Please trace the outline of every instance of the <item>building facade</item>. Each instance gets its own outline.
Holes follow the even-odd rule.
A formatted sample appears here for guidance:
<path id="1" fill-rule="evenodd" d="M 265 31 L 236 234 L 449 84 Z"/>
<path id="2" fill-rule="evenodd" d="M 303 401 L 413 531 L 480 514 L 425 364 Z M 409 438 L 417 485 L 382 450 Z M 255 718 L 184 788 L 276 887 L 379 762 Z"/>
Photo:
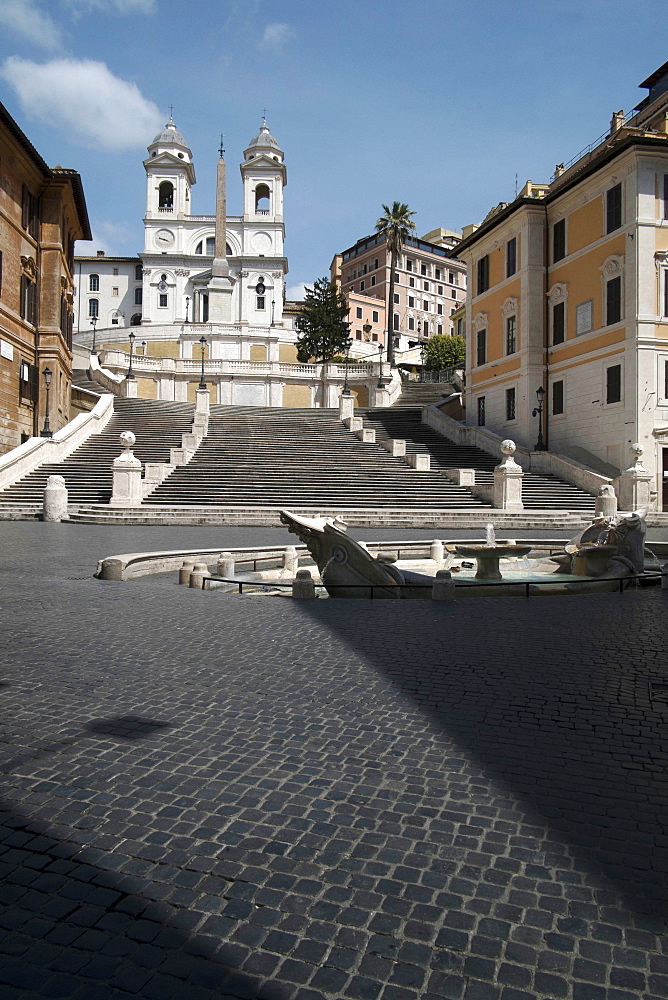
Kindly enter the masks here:
<path id="1" fill-rule="evenodd" d="M 668 394 L 668 67 L 667 63 L 642 84 L 650 93 L 629 115 L 615 113 L 608 133 L 569 165 L 558 164 L 550 185 L 529 184 L 512 203 L 497 206 L 476 230 L 464 238 L 457 251 L 468 264 L 470 295 L 467 307 L 467 423 L 481 425 L 530 449 L 539 443 L 612 476 L 631 464 L 630 445 L 638 441 L 644 448 L 643 463 L 654 474 L 658 507 L 668 510 Z M 543 404 L 538 389 L 546 391 Z"/>
<path id="2" fill-rule="evenodd" d="M 76 342 L 91 348 L 95 329 L 96 348 L 106 352 L 109 363 L 129 349 L 129 334 L 136 336 L 134 349 L 141 372 L 141 356 L 156 359 L 138 381 L 138 395 L 164 399 L 193 399 L 197 380 L 194 373 L 187 378 L 187 366 L 179 365 L 177 378 L 173 361 L 200 363 L 203 337 L 205 361 L 242 365 L 236 376 L 220 364 L 221 377 L 209 380 L 212 402 L 281 405 L 282 387 L 274 372 L 251 371 L 250 364 L 296 364 L 295 309 L 285 309 L 285 277 L 288 266 L 284 251 L 284 188 L 287 182 L 284 154 L 265 122 L 244 151 L 240 167 L 243 183 L 243 213 L 237 216 L 227 215 L 226 168 L 222 147 L 217 169 L 216 214 L 194 215 L 192 201 L 195 174 L 191 151 L 171 119 L 148 146 L 148 155 L 143 162 L 147 180 L 143 251 L 135 257 L 108 257 L 102 253 L 76 259 L 77 291 Z M 313 393 L 291 383 L 285 378 L 286 398 L 300 401 L 292 405 L 308 405 Z"/>
<path id="3" fill-rule="evenodd" d="M 74 244 L 77 239 L 91 239 L 90 229 L 81 180 L 77 172 L 59 167 L 50 169 L 4 107 L 0 104 L 0 323 L 0 453 L 4 453 L 45 430 L 56 431 L 70 420 L 72 363 Z"/>
<path id="4" fill-rule="evenodd" d="M 466 297 L 466 266 L 453 256 L 458 234 L 440 229 L 428 234 L 437 238 L 439 243 L 410 237 L 406 241 L 398 258 L 393 305 L 393 327 L 395 334 L 395 348 L 400 351 L 406 350 L 417 341 L 439 334 L 452 334 L 453 326 L 451 317 Z M 332 280 L 337 281 L 351 304 L 350 318 L 352 337 L 362 341 L 363 331 L 356 321 L 359 304 L 352 298 L 359 295 L 369 299 L 379 299 L 388 308 L 390 272 L 390 255 L 385 234 L 377 234 L 363 239 L 334 258 L 331 267 Z"/>

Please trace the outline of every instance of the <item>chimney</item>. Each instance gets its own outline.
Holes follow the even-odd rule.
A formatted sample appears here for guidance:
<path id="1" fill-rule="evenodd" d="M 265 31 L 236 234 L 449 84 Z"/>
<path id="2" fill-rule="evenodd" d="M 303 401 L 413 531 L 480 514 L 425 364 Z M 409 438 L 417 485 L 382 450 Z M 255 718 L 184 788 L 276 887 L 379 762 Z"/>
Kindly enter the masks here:
<path id="1" fill-rule="evenodd" d="M 97 257 L 104 257 L 105 255 L 105 251 L 103 250 L 97 250 Z"/>
<path id="2" fill-rule="evenodd" d="M 613 113 L 610 124 L 610 134 L 614 133 L 623 127 L 625 120 L 624 110 L 620 110 Z"/>

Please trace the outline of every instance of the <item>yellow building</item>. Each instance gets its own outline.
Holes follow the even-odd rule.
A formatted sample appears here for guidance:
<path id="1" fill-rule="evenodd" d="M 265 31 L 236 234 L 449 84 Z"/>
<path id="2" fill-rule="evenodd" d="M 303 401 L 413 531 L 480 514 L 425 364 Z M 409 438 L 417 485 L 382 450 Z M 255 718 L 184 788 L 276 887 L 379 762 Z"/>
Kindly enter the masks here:
<path id="1" fill-rule="evenodd" d="M 550 185 L 529 183 L 511 204 L 502 203 L 492 210 L 478 228 L 467 230 L 456 254 L 468 264 L 470 294 L 467 304 L 467 424 L 481 425 L 530 449 L 541 440 L 550 449 L 611 475 L 631 464 L 630 445 L 637 441 L 644 446 L 643 464 L 655 475 L 659 509 L 668 509 L 668 490 L 663 498 L 662 483 L 668 480 L 668 62 L 640 85 L 650 93 L 630 115 L 614 113 L 609 132 L 568 165 L 559 164 Z M 541 425 L 537 392 L 546 389 Z"/>

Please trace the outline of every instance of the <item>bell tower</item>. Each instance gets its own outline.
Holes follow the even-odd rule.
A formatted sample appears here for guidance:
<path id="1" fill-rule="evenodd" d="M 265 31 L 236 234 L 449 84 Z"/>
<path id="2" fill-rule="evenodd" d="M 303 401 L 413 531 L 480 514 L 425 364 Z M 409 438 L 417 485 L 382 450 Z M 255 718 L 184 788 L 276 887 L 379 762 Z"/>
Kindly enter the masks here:
<path id="1" fill-rule="evenodd" d="M 144 161 L 147 178 L 146 209 L 145 222 L 158 219 L 163 222 L 188 217 L 191 212 L 191 189 L 195 182 L 195 175 L 191 152 L 171 117 L 162 130 L 147 147 L 149 156 Z"/>
<path id="2" fill-rule="evenodd" d="M 244 160 L 240 166 L 244 190 L 244 223 L 283 222 L 283 190 L 287 182 L 287 172 L 284 163 L 284 155 L 276 139 L 271 134 L 264 118 L 259 133 L 251 141 L 244 153 Z"/>

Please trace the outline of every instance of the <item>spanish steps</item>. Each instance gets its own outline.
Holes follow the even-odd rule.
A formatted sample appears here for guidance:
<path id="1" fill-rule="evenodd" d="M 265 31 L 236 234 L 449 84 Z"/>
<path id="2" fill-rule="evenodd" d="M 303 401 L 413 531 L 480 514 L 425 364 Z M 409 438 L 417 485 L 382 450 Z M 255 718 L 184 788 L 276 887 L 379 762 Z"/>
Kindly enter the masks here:
<path id="1" fill-rule="evenodd" d="M 178 467 L 144 500 L 143 509 L 205 507 L 335 510 L 482 511 L 490 506 L 472 491 L 451 483 L 442 470 L 463 467 L 476 469 L 476 479 L 490 488 L 495 458 L 477 449 L 457 447 L 421 423 L 421 406 L 400 405 L 385 409 L 357 411 L 367 426 L 377 429 L 377 441 L 391 437 L 407 439 L 407 452 L 428 452 L 431 456 L 431 472 L 417 472 L 380 446 L 362 442 L 340 422 L 336 409 L 290 409 L 212 405 L 208 433 L 188 465 Z M 191 430 L 194 404 L 115 397 L 114 414 L 102 434 L 92 436 L 60 464 L 43 465 L 0 493 L 0 509 L 23 505 L 37 517 L 48 475 L 64 475 L 72 509 L 108 504 L 111 493 L 111 463 L 120 454 L 119 433 L 129 429 L 136 435 L 135 454 L 142 462 L 169 462 L 170 449 L 181 446 L 181 435 Z M 550 476 L 524 475 L 525 506 L 530 509 L 593 511 L 593 497 Z M 439 395 L 439 387 L 432 386 L 432 398 Z"/>

